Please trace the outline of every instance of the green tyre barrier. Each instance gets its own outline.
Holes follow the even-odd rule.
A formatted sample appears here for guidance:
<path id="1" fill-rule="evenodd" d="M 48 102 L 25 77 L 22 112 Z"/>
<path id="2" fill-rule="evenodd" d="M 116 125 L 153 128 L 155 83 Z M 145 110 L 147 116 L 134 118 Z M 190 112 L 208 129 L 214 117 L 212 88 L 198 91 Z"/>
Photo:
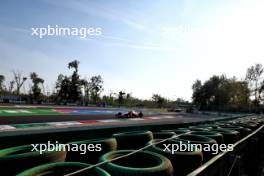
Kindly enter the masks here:
<path id="1" fill-rule="evenodd" d="M 189 142 L 191 144 L 201 144 L 202 146 L 202 147 L 208 144 L 209 146 L 213 146 L 213 145 L 217 144 L 216 140 L 215 140 L 211 138 L 199 135 L 189 134 L 185 134 L 178 137 L 179 140 L 183 140 L 183 142 Z M 204 160 L 205 162 L 212 158 L 214 154 L 211 150 L 209 151 L 203 151 Z"/>
<path id="2" fill-rule="evenodd" d="M 161 139 L 155 139 L 148 143 L 150 144 L 147 145 L 152 145 L 146 149 L 149 151 L 151 151 L 162 155 L 168 158 L 171 162 L 173 166 L 174 170 L 174 175 L 177 176 L 184 176 L 191 172 L 200 166 L 201 166 L 203 160 L 203 156 L 202 152 L 194 149 L 183 151 L 171 151 L 165 150 L 165 146 L 164 145 L 168 146 L 169 145 L 180 145 L 180 142 L 175 140 L 169 140 L 165 142 L 160 143 L 158 142 L 161 142 Z M 159 144 L 154 144 L 157 143 Z M 185 144 L 187 143 L 182 143 Z"/>
<path id="3" fill-rule="evenodd" d="M 79 146 L 81 145 L 92 146 L 90 147 L 97 146 L 95 149 L 91 149 L 95 151 L 87 151 L 87 150 L 83 152 L 79 150 L 77 151 L 69 151 L 67 152 L 66 161 L 76 161 L 80 162 L 93 164 L 97 163 L 100 157 L 101 156 L 106 153 L 117 149 L 117 142 L 115 138 L 101 138 L 103 139 L 87 140 L 70 142 L 69 144 L 73 145 L 75 144 Z M 101 150 L 99 152 L 97 147 L 99 147 L 100 147 Z"/>
<path id="4" fill-rule="evenodd" d="M 213 129 L 218 127 L 218 125 L 214 124 L 200 124 L 202 125 L 197 125 L 197 127 L 202 128 L 206 128 L 210 130 L 214 130 Z"/>
<path id="5" fill-rule="evenodd" d="M 156 139 L 164 139 L 171 138 L 177 134 L 175 132 L 171 132 L 167 131 L 169 132 L 161 131 L 163 132 L 153 132 L 153 138 Z"/>
<path id="6" fill-rule="evenodd" d="M 176 133 L 176 135 L 190 132 L 192 130 L 188 129 L 180 128 L 182 129 L 174 129 L 166 130 L 162 130 L 162 132 L 172 132 Z"/>
<path id="7" fill-rule="evenodd" d="M 90 166 L 89 164 L 76 162 L 60 162 L 56 163 L 53 163 L 41 165 L 27 170 L 15 176 L 63 176 L 63 175 L 71 173 Z M 98 167 L 95 168 L 87 170 L 77 174 L 74 174 L 74 176 L 111 176 L 111 175 L 102 169 Z"/>
<path id="8" fill-rule="evenodd" d="M 236 125 L 242 126 L 240 127 L 248 128 L 252 130 L 256 130 L 258 128 L 258 124 L 256 123 L 239 123 Z"/>
<path id="9" fill-rule="evenodd" d="M 61 151 L 45 152 L 41 154 L 37 151 L 32 151 L 33 147 L 30 145 L 24 145 L 22 146 L 13 147 L 9 148 L 0 150 L 0 171 L 6 175 L 4 176 L 12 176 L 22 171 L 39 165 L 48 163 L 53 162 L 64 162 L 65 160 L 66 155 L 66 151 Z"/>
<path id="10" fill-rule="evenodd" d="M 247 135 L 252 132 L 252 130 L 248 128 L 246 128 L 239 126 L 231 125 L 233 126 L 229 125 L 229 126 L 220 127 L 223 129 L 226 129 L 238 131 L 240 134 L 240 138 L 241 138 Z"/>
<path id="11" fill-rule="evenodd" d="M 153 140 L 153 133 L 150 131 L 133 131 L 131 132 L 118 133 L 112 135 L 114 136 L 112 137 L 116 138 L 117 142 L 117 149 L 138 149 L 144 147 L 149 141 Z"/>
<path id="12" fill-rule="evenodd" d="M 237 131 L 228 129 L 217 128 L 219 129 L 215 129 L 211 132 L 213 132 L 213 131 L 221 133 L 223 136 L 224 144 L 233 144 L 239 140 L 239 135 L 241 134 Z"/>
<path id="13" fill-rule="evenodd" d="M 153 152 L 145 151 L 140 151 L 129 156 L 122 158 L 120 158 L 114 161 L 109 161 L 111 160 L 133 152 L 135 150 L 116 150 L 118 151 L 113 151 L 106 154 L 101 157 L 99 161 L 104 162 L 108 161 L 108 162 L 100 166 L 112 175 L 115 176 L 173 176 L 173 168 L 171 163 L 170 160 L 163 156 L 159 154 Z"/>
<path id="14" fill-rule="evenodd" d="M 192 131 L 210 131 L 211 129 L 207 127 L 193 126 L 192 126 L 188 128 Z"/>
<path id="15" fill-rule="evenodd" d="M 210 132 L 204 131 L 193 131 L 189 134 L 192 134 L 199 135 L 211 138 L 217 141 L 218 144 L 222 144 L 223 142 L 223 135 L 221 133 L 217 132 L 209 131 Z"/>

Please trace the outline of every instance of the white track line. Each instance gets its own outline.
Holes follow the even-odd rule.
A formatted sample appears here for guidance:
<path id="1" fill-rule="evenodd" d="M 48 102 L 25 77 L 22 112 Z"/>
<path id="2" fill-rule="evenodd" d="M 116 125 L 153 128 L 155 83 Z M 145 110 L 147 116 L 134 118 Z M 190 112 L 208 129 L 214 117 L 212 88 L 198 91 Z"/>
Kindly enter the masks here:
<path id="1" fill-rule="evenodd" d="M 52 122 L 46 123 L 52 126 L 65 126 L 78 125 L 83 124 L 81 122 L 73 121 L 67 121 L 63 122 Z"/>
<path id="2" fill-rule="evenodd" d="M 12 129 L 16 129 L 16 127 L 8 125 L 0 125 L 0 131 L 11 130 Z"/>

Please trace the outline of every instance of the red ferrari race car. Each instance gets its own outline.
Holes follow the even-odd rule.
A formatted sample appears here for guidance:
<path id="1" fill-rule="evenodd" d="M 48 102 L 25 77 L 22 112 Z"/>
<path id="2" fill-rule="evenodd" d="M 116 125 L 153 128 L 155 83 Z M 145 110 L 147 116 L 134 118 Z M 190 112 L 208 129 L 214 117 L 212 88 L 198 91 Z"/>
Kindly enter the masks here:
<path id="1" fill-rule="evenodd" d="M 115 115 L 117 118 L 142 118 L 143 117 L 143 113 L 140 111 L 139 113 L 135 111 L 130 111 L 127 113 L 123 114 L 120 112 Z"/>

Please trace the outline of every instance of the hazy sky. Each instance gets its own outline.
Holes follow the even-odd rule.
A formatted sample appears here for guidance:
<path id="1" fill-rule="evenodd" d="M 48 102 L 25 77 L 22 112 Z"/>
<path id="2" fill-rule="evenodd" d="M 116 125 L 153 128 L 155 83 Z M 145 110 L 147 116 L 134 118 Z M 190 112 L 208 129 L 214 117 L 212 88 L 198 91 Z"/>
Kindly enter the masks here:
<path id="1" fill-rule="evenodd" d="M 264 64 L 264 1 L 241 0 L 140 0 L 55 0 L 8 0 L 0 2 L 0 74 L 6 75 L 7 82 L 12 78 L 11 69 L 21 69 L 26 76 L 31 72 L 35 71 L 44 79 L 47 86 L 52 89 L 59 73 L 68 74 L 72 73 L 67 69 L 67 62 L 76 59 L 80 61 L 80 73 L 82 77 L 88 77 L 99 74 L 104 78 L 104 84 L 105 94 L 114 91 L 124 90 L 137 97 L 144 98 L 150 98 L 153 93 L 158 93 L 168 98 L 174 99 L 180 97 L 190 100 L 192 92 L 191 85 L 198 78 L 204 81 L 214 74 L 225 74 L 229 77 L 233 76 L 244 78 L 246 70 L 249 66 L 259 62 Z M 101 36 L 88 36 L 84 40 L 77 36 L 46 36 L 42 38 L 31 35 L 33 28 L 47 27 L 48 25 L 53 26 L 76 28 L 100 27 L 102 31 Z M 25 84 L 27 88 L 30 81 Z"/>

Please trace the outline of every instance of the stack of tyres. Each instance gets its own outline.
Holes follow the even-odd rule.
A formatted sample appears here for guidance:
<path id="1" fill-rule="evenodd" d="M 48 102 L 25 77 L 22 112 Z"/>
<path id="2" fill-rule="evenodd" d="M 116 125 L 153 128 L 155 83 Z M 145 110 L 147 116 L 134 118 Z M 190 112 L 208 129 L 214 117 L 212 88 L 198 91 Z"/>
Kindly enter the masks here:
<path id="1" fill-rule="evenodd" d="M 190 129 L 184 128 L 180 128 L 176 129 L 172 129 L 166 130 L 162 130 L 162 132 L 172 132 L 176 133 L 176 135 L 187 133 L 191 131 Z"/>
<path id="2" fill-rule="evenodd" d="M 211 138 L 217 141 L 218 144 L 222 144 L 224 139 L 223 140 L 223 135 L 221 133 L 212 131 L 193 131 L 189 134 L 199 135 Z"/>
<path id="3" fill-rule="evenodd" d="M 163 139 L 172 138 L 177 135 L 175 134 L 177 133 L 170 131 L 164 131 L 160 132 L 153 132 L 153 138 L 156 139 Z"/>
<path id="4" fill-rule="evenodd" d="M 113 134 L 113 136 L 117 141 L 117 148 L 118 150 L 131 149 L 139 149 L 143 147 L 149 142 L 152 140 L 153 140 L 153 133 L 150 131 L 133 131 L 129 132 L 119 133 Z"/>
<path id="5" fill-rule="evenodd" d="M 139 151 L 131 155 L 127 156 L 130 152 L 136 152 L 133 150 L 118 150 L 107 153 L 100 158 L 100 162 L 105 162 L 101 167 L 112 175 L 115 176 L 173 176 L 173 167 L 169 159 L 159 154 L 153 152 L 145 151 Z M 121 158 L 119 157 L 125 156 L 127 157 L 125 157 Z"/>
<path id="6" fill-rule="evenodd" d="M 252 130 L 248 128 L 244 128 L 240 126 L 236 125 L 225 125 L 227 126 L 222 126 L 221 129 L 226 129 L 238 131 L 240 134 L 240 138 L 242 138 L 251 133 L 252 131 Z"/>
<path id="7" fill-rule="evenodd" d="M 38 166 L 25 171 L 17 175 L 18 176 L 62 176 L 66 174 L 72 173 L 79 170 L 83 169 L 90 166 L 89 164 L 76 162 L 60 162 L 56 163 L 52 163 Z M 96 176 L 111 176 L 111 175 L 102 169 L 98 167 L 94 167 L 96 168 L 89 169 L 79 173 L 74 174 L 74 176 L 85 176 L 89 175 Z"/>
<path id="8" fill-rule="evenodd" d="M 239 140 L 239 134 L 241 134 L 237 131 L 228 129 L 218 128 L 219 129 L 214 129 L 213 132 L 217 132 L 222 134 L 223 136 L 223 140 L 224 144 L 233 144 Z"/>
<path id="9" fill-rule="evenodd" d="M 250 123 L 242 122 L 241 122 L 236 124 L 242 127 L 247 128 L 248 128 L 252 130 L 256 130 L 259 126 L 259 124 L 257 123 L 248 122 Z"/>
<path id="10" fill-rule="evenodd" d="M 94 150 L 96 151 L 86 151 L 86 152 L 81 154 L 80 151 L 69 151 L 67 152 L 66 161 L 73 161 L 87 163 L 94 164 L 98 162 L 100 156 L 101 156 L 106 153 L 117 149 L 117 142 L 115 138 L 101 138 L 103 139 L 88 140 L 71 142 L 68 144 L 75 144 L 82 145 L 84 144 L 90 146 L 88 145 L 92 145 L 95 146 L 100 145 L 100 150 L 96 149 Z"/>
<path id="11" fill-rule="evenodd" d="M 211 146 L 215 144 L 217 144 L 216 140 L 215 140 L 211 138 L 199 135 L 189 134 L 185 134 L 180 136 L 179 135 L 178 139 L 184 142 L 192 144 L 199 144 L 203 146 L 206 144 L 207 145 Z M 213 156 L 213 152 L 211 151 L 203 151 L 204 160 L 205 162 L 212 158 Z"/>
<path id="12" fill-rule="evenodd" d="M 188 128 L 192 131 L 209 131 L 213 129 L 211 127 L 197 126 L 191 126 Z"/>
<path id="13" fill-rule="evenodd" d="M 218 127 L 218 125 L 216 124 L 201 124 L 196 126 L 202 128 L 208 128 L 206 129 L 212 130 Z"/>
<path id="14" fill-rule="evenodd" d="M 177 176 L 184 176 L 200 166 L 201 166 L 203 160 L 203 156 L 202 152 L 195 149 L 194 148 L 189 151 L 190 150 L 184 151 L 173 151 L 165 150 L 165 146 L 164 145 L 168 146 L 171 145 L 169 146 L 175 145 L 173 144 L 179 145 L 179 141 L 175 140 L 170 140 L 162 142 L 162 140 L 160 139 L 155 139 L 148 144 L 150 147 L 147 148 L 147 150 L 157 153 L 158 153 L 168 158 L 171 162 L 173 166 L 174 170 L 174 175 Z"/>
<path id="15" fill-rule="evenodd" d="M 30 145 L 25 145 L 21 146 L 13 147 L 9 148 L 0 150 L 0 171 L 6 176 L 11 175 L 9 176 L 13 176 L 18 173 L 25 170 L 39 165 L 48 163 L 53 162 L 61 162 L 65 161 L 66 153 L 66 151 L 48 151 L 41 154 L 37 151 L 32 151 L 32 146 Z"/>

